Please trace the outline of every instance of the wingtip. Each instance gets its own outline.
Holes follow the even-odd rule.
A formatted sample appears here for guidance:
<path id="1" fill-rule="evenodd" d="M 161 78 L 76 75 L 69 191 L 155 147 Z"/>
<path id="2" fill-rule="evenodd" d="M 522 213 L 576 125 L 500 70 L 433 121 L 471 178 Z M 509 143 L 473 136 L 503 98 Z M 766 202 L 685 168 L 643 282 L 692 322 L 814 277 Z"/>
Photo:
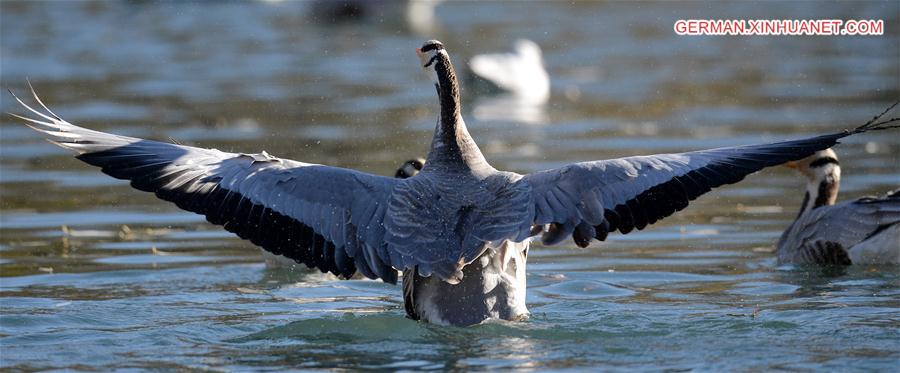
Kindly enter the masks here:
<path id="1" fill-rule="evenodd" d="M 66 122 L 57 115 L 50 110 L 40 99 L 37 95 L 29 81 L 28 84 L 32 91 L 33 96 L 36 100 L 51 116 L 45 114 L 36 110 L 27 104 L 9 88 L 7 89 L 8 91 L 20 105 L 26 109 L 46 120 L 50 122 Z M 19 116 L 19 118 L 27 120 L 32 120 L 28 119 Z"/>
<path id="2" fill-rule="evenodd" d="M 880 121 L 886 114 L 899 105 L 900 105 L 900 101 L 896 101 L 880 113 L 862 125 L 855 128 L 851 133 L 858 133 L 865 132 L 871 130 L 878 130 L 899 127 L 897 126 L 885 126 L 885 124 L 894 123 L 892 122 L 900 121 L 900 118 L 890 118 L 884 121 Z"/>
<path id="3" fill-rule="evenodd" d="M 87 153 L 86 151 L 80 150 L 75 147 L 71 146 L 72 143 L 65 143 L 51 139 L 44 139 L 48 142 L 52 144 L 60 147 L 67 150 L 77 153 L 77 155 L 81 155 Z"/>
<path id="4" fill-rule="evenodd" d="M 18 101 L 20 101 L 19 97 L 10 89 L 12 88 L 7 88 L 7 91 Z"/>
<path id="5" fill-rule="evenodd" d="M 49 114 L 53 116 L 54 119 L 58 120 L 62 120 L 60 117 L 51 110 L 50 110 L 48 106 L 44 104 L 37 94 L 36 91 L 28 78 L 26 76 L 26 81 L 29 88 L 30 89 L 32 94 L 35 99 Z"/>

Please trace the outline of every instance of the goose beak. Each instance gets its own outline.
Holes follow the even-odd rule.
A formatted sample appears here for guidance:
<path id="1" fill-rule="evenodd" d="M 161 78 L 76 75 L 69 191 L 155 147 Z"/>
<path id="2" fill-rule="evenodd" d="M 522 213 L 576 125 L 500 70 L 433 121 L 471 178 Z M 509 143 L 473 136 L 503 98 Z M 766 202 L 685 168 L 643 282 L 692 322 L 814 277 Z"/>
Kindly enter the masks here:
<path id="1" fill-rule="evenodd" d="M 416 55 L 420 61 L 420 64 L 424 69 L 427 62 L 426 60 L 427 58 L 426 54 L 422 52 L 420 48 L 416 48 Z"/>

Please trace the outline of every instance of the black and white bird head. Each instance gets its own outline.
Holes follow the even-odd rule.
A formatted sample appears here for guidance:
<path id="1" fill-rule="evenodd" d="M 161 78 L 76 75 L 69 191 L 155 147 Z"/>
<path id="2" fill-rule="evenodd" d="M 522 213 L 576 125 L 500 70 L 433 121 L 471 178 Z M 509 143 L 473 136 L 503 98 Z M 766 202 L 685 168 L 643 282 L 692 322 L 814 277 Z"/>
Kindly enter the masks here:
<path id="1" fill-rule="evenodd" d="M 806 198 L 811 204 L 804 201 L 804 210 L 826 205 L 835 204 L 840 183 L 841 173 L 840 165 L 836 153 L 831 149 L 826 149 L 817 152 L 810 156 L 801 160 L 786 163 L 785 166 L 792 168 L 798 171 L 808 179 L 807 188 L 807 194 Z"/>
<path id="2" fill-rule="evenodd" d="M 429 40 L 424 43 L 421 48 L 417 49 L 416 53 L 420 61 L 421 65 L 434 84 L 439 84 L 438 78 L 438 74 L 436 70 L 438 64 L 442 58 L 449 60 L 449 57 L 442 43 L 436 40 Z"/>
<path id="3" fill-rule="evenodd" d="M 796 161 L 786 163 L 785 166 L 795 169 L 805 176 L 811 181 L 822 181 L 830 177 L 835 178 L 839 180 L 840 176 L 840 165 L 836 153 L 831 149 L 826 149 L 817 152 L 806 158 Z"/>
<path id="4" fill-rule="evenodd" d="M 395 176 L 397 178 L 404 179 L 409 178 L 415 176 L 418 172 L 422 170 L 424 166 L 425 160 L 421 158 L 413 159 L 407 161 L 396 171 Z"/>

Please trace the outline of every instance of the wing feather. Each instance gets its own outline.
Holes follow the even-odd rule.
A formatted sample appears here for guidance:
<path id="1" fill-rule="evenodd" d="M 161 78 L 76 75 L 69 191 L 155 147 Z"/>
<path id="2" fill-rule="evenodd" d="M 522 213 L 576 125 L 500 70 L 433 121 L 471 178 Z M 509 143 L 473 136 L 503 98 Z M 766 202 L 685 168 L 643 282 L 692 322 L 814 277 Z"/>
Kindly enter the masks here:
<path id="1" fill-rule="evenodd" d="M 208 220 L 274 253 L 283 255 L 312 267 L 348 278 L 358 271 L 370 278 L 381 278 L 388 282 L 396 282 L 397 273 L 385 246 L 383 223 L 386 203 L 398 180 L 344 169 L 275 158 L 265 154 L 237 154 L 115 135 L 76 126 L 62 119 L 48 110 L 46 115 L 15 98 L 39 119 L 14 115 L 58 145 L 77 152 L 76 158 L 101 168 L 103 172 L 116 178 L 129 180 L 133 188 L 153 193 L 183 209 L 205 215 Z"/>
<path id="2" fill-rule="evenodd" d="M 593 237 L 604 238 L 609 231 L 617 230 L 623 234 L 642 229 L 688 206 L 690 201 L 718 186 L 735 183 L 752 173 L 764 168 L 807 157 L 816 151 L 834 146 L 840 138 L 871 129 L 861 127 L 856 130 L 797 140 L 766 144 L 723 148 L 684 153 L 633 157 L 571 164 L 560 168 L 526 175 L 521 181 L 531 186 L 535 213 L 530 223 L 538 225 L 553 223 L 558 225 L 542 239 L 547 243 L 559 242 L 559 233 L 571 234 L 578 225 L 588 224 L 594 227 Z M 590 231 L 582 227 L 576 234 L 580 246 Z"/>
<path id="3" fill-rule="evenodd" d="M 782 235 L 777 245 L 777 253 L 780 263 L 805 263 L 810 262 L 810 258 L 804 255 L 805 248 L 811 247 L 816 242 L 830 242 L 850 251 L 858 244 L 885 227 L 900 224 L 900 196 L 894 195 L 889 195 L 880 198 L 866 197 L 829 206 L 821 206 L 811 210 L 798 217 L 795 221 Z"/>

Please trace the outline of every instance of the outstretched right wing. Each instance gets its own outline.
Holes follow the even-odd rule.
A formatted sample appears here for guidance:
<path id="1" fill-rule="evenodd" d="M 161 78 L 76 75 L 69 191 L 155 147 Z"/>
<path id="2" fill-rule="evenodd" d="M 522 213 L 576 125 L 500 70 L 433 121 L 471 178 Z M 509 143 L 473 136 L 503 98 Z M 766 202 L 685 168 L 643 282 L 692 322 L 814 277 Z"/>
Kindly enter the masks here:
<path id="1" fill-rule="evenodd" d="M 624 234 L 636 229 L 641 229 L 686 207 L 690 201 L 718 186 L 735 183 L 752 173 L 764 168 L 807 157 L 816 151 L 832 147 L 842 138 L 857 133 L 898 127 L 896 118 L 877 122 L 887 111 L 855 130 L 791 141 L 714 149 L 674 154 L 665 154 L 576 163 L 559 168 L 526 175 L 521 181 L 530 184 L 535 205 L 534 220 L 522 223 L 538 225 L 550 224 L 550 231 L 543 234 L 542 240 L 546 244 L 555 244 L 572 235 L 578 245 L 585 248 L 593 238 L 604 240 L 609 232 L 617 230 Z"/>

